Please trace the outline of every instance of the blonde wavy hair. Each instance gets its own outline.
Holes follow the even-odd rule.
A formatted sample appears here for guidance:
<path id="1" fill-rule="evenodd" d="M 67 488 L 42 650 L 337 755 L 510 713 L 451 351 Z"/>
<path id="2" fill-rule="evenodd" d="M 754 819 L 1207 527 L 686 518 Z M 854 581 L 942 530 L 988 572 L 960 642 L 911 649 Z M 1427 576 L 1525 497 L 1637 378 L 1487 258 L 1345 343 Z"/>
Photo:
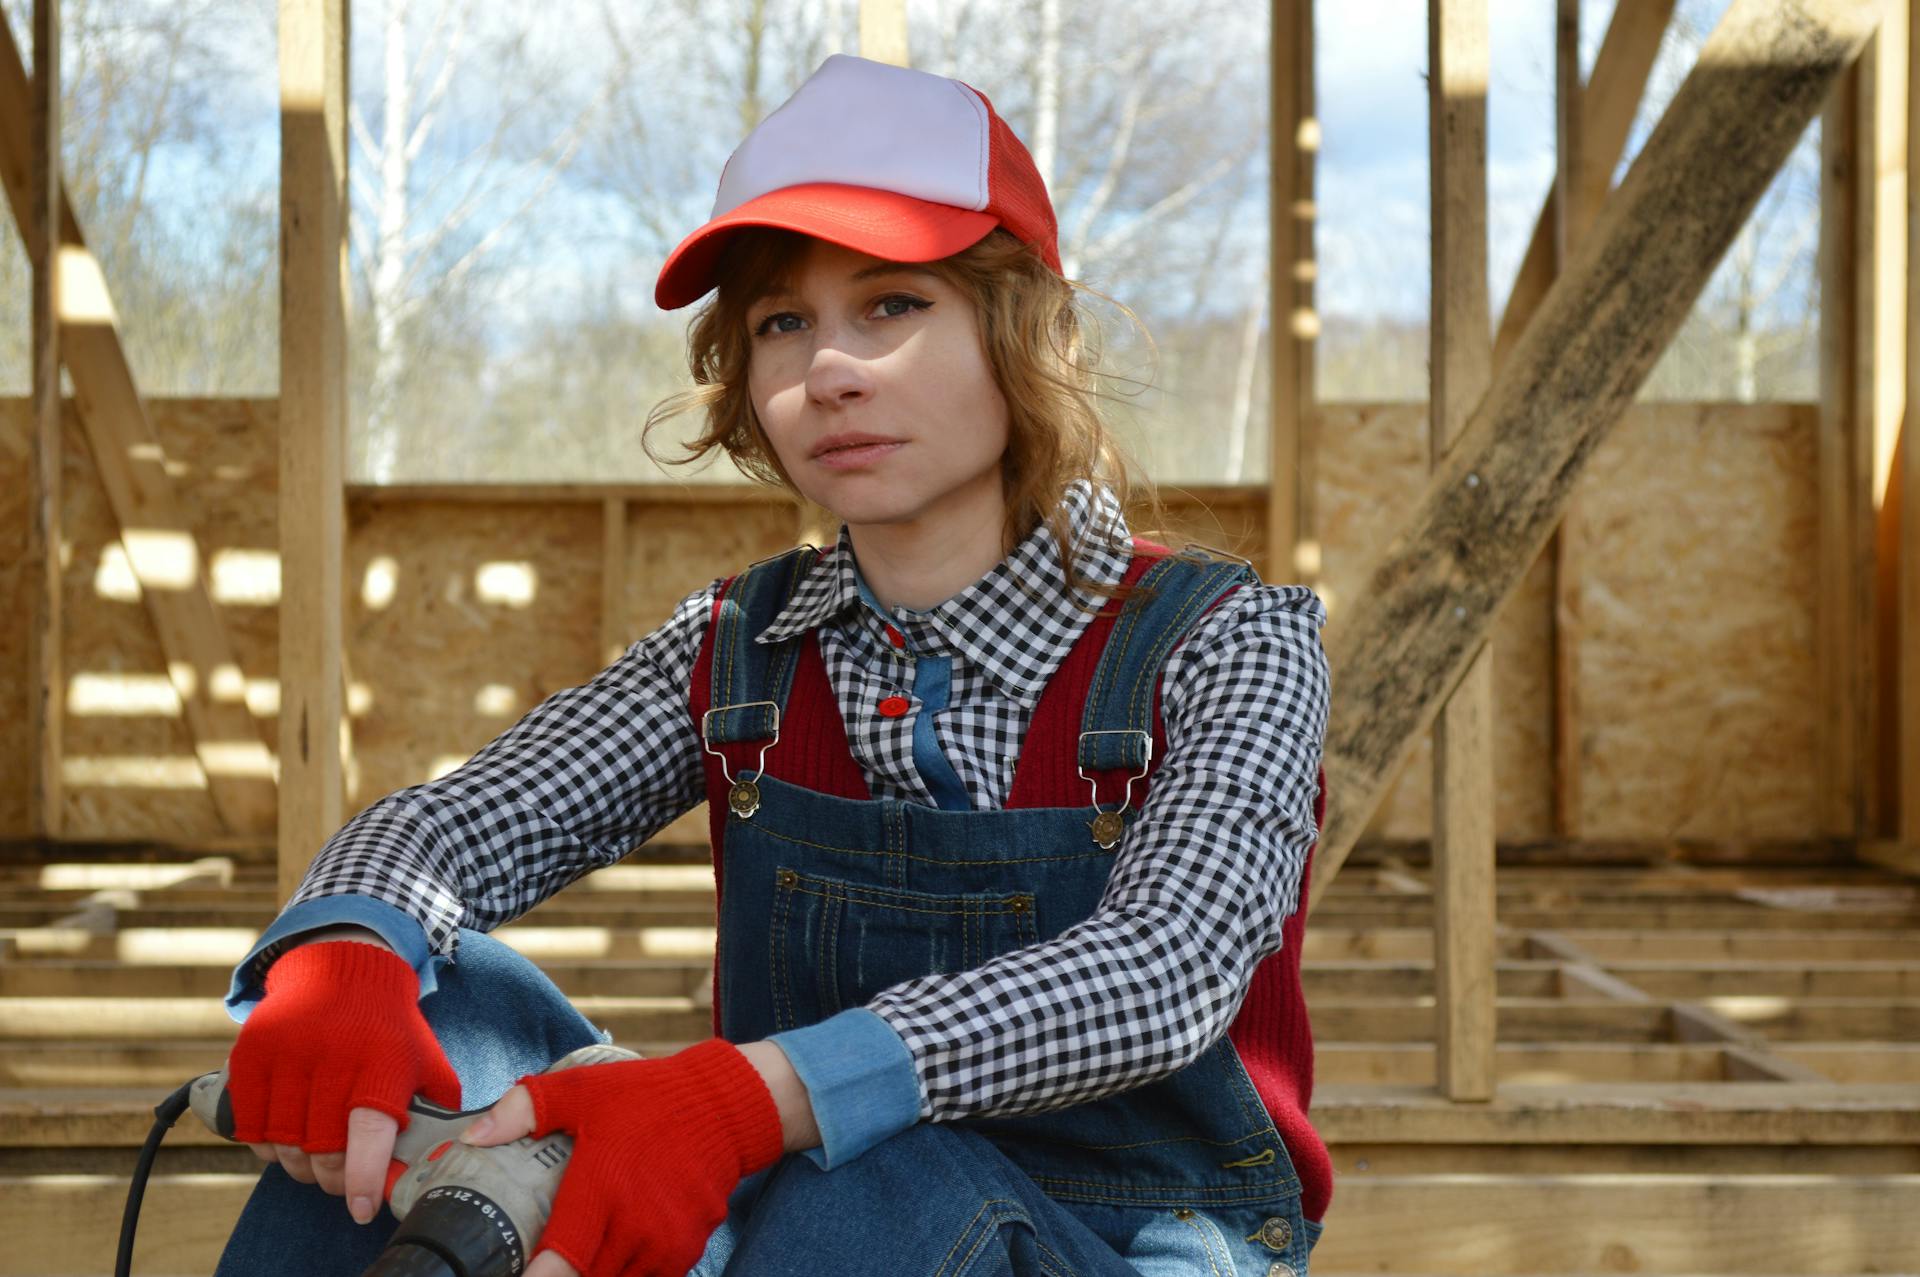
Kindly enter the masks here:
<path id="1" fill-rule="evenodd" d="M 1072 533 L 1062 503 L 1068 486 L 1080 478 L 1111 489 L 1133 528 L 1162 526 L 1165 517 L 1157 492 L 1112 436 L 1101 417 L 1097 401 L 1113 397 L 1097 384 L 1103 380 L 1134 381 L 1099 367 L 1098 326 L 1077 302 L 1076 291 L 1098 296 L 1118 306 L 1152 343 L 1137 315 L 1126 305 L 1056 272 L 1034 251 L 998 227 L 956 255 L 923 264 L 973 302 L 988 364 L 1009 409 L 1009 438 L 1001 469 L 1006 509 L 1002 552 L 1008 553 L 1045 521 L 1060 548 L 1066 586 L 1108 599 L 1124 593 L 1112 583 L 1090 581 L 1079 571 Z M 752 405 L 747 379 L 751 343 L 746 314 L 758 299 L 789 282 L 812 237 L 784 229 L 752 227 L 735 234 L 716 262 L 717 292 L 688 327 L 688 360 L 695 388 L 670 396 L 651 409 L 641 433 L 644 450 L 662 465 L 685 465 L 723 450 L 747 476 L 804 499 L 778 460 Z M 676 416 L 704 408 L 705 429 L 675 457 L 661 456 L 654 447 L 654 431 Z"/>

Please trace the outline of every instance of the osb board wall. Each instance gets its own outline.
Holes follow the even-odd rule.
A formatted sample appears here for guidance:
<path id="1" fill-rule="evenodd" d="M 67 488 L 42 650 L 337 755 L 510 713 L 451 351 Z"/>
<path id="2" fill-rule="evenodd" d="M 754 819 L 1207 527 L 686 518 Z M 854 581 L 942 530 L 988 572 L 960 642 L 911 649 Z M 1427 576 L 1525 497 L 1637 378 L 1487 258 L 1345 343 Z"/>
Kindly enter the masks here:
<path id="1" fill-rule="evenodd" d="M 1644 404 L 1634 407 L 1597 450 L 1577 490 L 1576 536 L 1581 794 L 1577 834 L 1605 838 L 1797 838 L 1817 835 L 1813 755 L 1814 692 L 1815 410 L 1808 404 Z M 1424 405 L 1325 407 L 1318 437 L 1320 515 L 1330 636 L 1337 630 L 1342 599 L 1352 597 L 1420 491 L 1429 468 Z M 1551 836 L 1551 572 L 1544 552 L 1498 616 L 1494 632 L 1496 829 L 1503 840 Z M 1431 735 L 1417 745 L 1370 829 L 1394 837 L 1426 837 L 1431 821 Z"/>
<path id="2" fill-rule="evenodd" d="M 1812 781 L 1813 410 L 1798 405 L 1637 406 L 1597 454 L 1580 493 L 1583 834 L 1594 837 L 1807 837 L 1815 832 Z M 547 694 L 589 678 L 598 667 L 602 511 L 598 503 L 354 500 L 350 501 L 346 621 L 356 754 L 349 811 L 471 753 Z M 1425 480 L 1424 407 L 1330 405 L 1320 416 L 1318 504 L 1330 633 Z M 277 544 L 271 401 L 159 401 L 152 411 L 208 560 L 227 548 L 270 550 Z M 659 623 L 686 592 L 793 542 L 794 512 L 751 497 L 737 505 L 630 505 L 625 603 L 633 638 Z M 1540 562 L 1495 625 L 1497 822 L 1503 839 L 1549 835 L 1549 575 Z M 97 594 L 102 557 L 117 534 L 75 425 L 67 457 L 67 667 L 69 672 L 165 673 L 143 606 Z M 0 486 L 0 752 L 0 836 L 25 833 L 25 578 L 18 565 L 28 511 L 19 482 Z M 198 837 L 220 832 L 205 789 L 158 784 L 71 785 L 65 814 L 74 837 Z M 179 719 L 151 714 L 68 716 L 69 757 L 154 759 L 154 779 L 177 778 L 192 756 Z M 274 745 L 275 609 L 269 602 L 218 602 L 265 740 Z M 1202 510 L 1169 489 L 1167 534 L 1262 558 L 1262 494 L 1231 495 Z M 1372 827 L 1397 838 L 1427 833 L 1429 750 L 1421 743 Z M 0 457 L 24 475 L 25 404 L 0 400 Z M 499 563 L 532 589 L 524 601 L 484 599 L 480 573 Z M 367 602 L 368 570 L 379 562 L 395 584 L 385 607 Z M 674 834 L 700 836 L 694 819 Z"/>
<path id="3" fill-rule="evenodd" d="M 1360 594 L 1371 566 L 1388 545 L 1424 489 L 1431 468 L 1425 404 L 1383 406 L 1325 405 L 1316 436 L 1318 464 L 1318 527 L 1322 545 L 1323 578 L 1319 590 L 1330 617 L 1323 639 L 1330 642 L 1344 612 L 1342 604 Z M 1544 562 L 1535 564 L 1496 619 L 1493 635 L 1495 828 L 1503 839 L 1542 837 L 1551 833 L 1551 761 L 1548 711 L 1552 665 L 1547 626 L 1551 578 Z M 1426 837 L 1430 829 L 1432 757 L 1430 733 L 1424 733 L 1368 829 L 1392 837 Z M 1334 670 L 1334 696 L 1339 696 L 1338 670 Z"/>
<path id="4" fill-rule="evenodd" d="M 31 584 L 22 565 L 29 533 L 31 487 L 24 481 L 30 466 L 24 433 L 28 415 L 18 399 L 0 401 L 0 441 L 0 543 L 0 835 L 31 830 L 28 801 L 30 751 L 33 747 L 26 675 L 28 671 Z"/>

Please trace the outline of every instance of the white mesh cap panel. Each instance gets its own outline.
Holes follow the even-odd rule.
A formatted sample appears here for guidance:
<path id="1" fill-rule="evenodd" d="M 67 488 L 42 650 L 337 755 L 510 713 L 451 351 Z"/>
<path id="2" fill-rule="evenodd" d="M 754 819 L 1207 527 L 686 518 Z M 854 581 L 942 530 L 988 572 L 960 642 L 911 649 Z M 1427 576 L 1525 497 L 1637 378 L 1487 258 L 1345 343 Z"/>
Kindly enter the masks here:
<path id="1" fill-rule="evenodd" d="M 946 77 L 837 53 L 829 57 L 787 102 L 763 119 L 734 152 L 724 168 L 712 216 L 716 218 L 765 193 L 804 183 L 833 182 L 890 190 L 924 200 L 977 211 L 988 203 L 989 126 L 986 108 L 974 93 Z M 874 110 L 875 100 L 884 101 L 885 110 Z"/>

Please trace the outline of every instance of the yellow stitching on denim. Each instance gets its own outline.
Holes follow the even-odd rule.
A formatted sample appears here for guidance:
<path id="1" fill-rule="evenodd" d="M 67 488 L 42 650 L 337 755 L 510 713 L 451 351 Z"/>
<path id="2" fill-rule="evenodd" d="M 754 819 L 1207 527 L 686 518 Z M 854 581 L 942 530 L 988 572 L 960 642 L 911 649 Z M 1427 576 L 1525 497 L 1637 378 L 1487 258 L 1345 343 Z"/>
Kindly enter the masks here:
<path id="1" fill-rule="evenodd" d="M 1270 1185 L 1252 1184 L 1236 1189 L 1225 1188 L 1207 1189 L 1188 1186 L 1150 1186 L 1142 1189 L 1115 1191 L 1119 1187 L 1110 1183 L 1086 1182 L 1087 1187 L 1098 1191 L 1074 1191 L 1069 1187 L 1046 1190 L 1052 1197 L 1114 1205 L 1137 1206 L 1171 1206 L 1184 1202 L 1206 1198 L 1215 1206 L 1261 1207 L 1278 1206 L 1298 1198 L 1299 1190 L 1297 1184 L 1275 1192 Z M 1036 1184 L 1048 1183 L 1071 1184 L 1077 1181 L 1061 1181 L 1053 1177 L 1030 1175 Z"/>
<path id="2" fill-rule="evenodd" d="M 1015 1208 L 1008 1218 L 1019 1218 L 1018 1204 L 1008 1199 L 985 1199 L 980 1209 L 967 1227 L 970 1232 L 991 1207 L 1000 1206 Z M 967 1238 L 969 1232 L 963 1230 L 932 1277 L 939 1277 L 948 1270 L 947 1263 L 953 1259 L 954 1253 Z M 990 1234 L 990 1230 L 981 1230 L 975 1238 L 974 1244 L 962 1261 L 963 1264 L 971 1259 Z M 997 1221 L 992 1227 L 998 1228 Z"/>
<path id="3" fill-rule="evenodd" d="M 790 976 L 784 958 L 785 951 L 783 922 L 789 911 L 790 899 L 777 889 L 774 907 L 770 912 L 769 953 L 775 969 L 774 989 L 776 1004 L 776 1020 L 785 1019 L 785 1027 L 793 1027 L 794 1019 L 791 1013 Z"/>
<path id="4" fill-rule="evenodd" d="M 938 917 L 993 916 L 1017 916 L 1027 911 L 1025 906 L 1016 908 L 1005 902 L 1003 908 L 994 908 L 964 904 L 957 908 L 938 909 L 917 907 L 883 901 L 856 899 L 849 890 L 842 898 L 867 907 L 933 915 Z M 790 888 L 791 893 L 830 898 L 834 895 L 830 890 L 813 890 L 801 884 Z"/>
<path id="5" fill-rule="evenodd" d="M 1232 1185 L 1208 1187 L 1146 1185 L 1135 1188 L 1130 1186 L 1120 1191 L 1127 1192 L 1163 1192 L 1172 1193 L 1183 1192 L 1205 1194 L 1242 1194 L 1250 1191 L 1259 1185 Z M 1108 1182 L 1038 1174 L 1029 1174 L 1037 1182 L 1044 1180 L 1056 1184 L 1111 1190 L 1121 1187 Z"/>
<path id="6" fill-rule="evenodd" d="M 940 866 L 1014 866 L 1031 863 L 1046 863 L 1070 860 L 1109 861 L 1112 854 L 1101 852 L 1075 852 L 1049 856 L 1026 856 L 969 860 L 914 855 L 909 852 L 845 847 L 817 842 L 784 833 L 757 823 L 753 828 L 760 835 L 818 850 L 868 858 L 895 856 L 910 862 Z M 1019 810 L 1050 810 L 1079 812 L 1079 808 L 1021 809 Z"/>
<path id="7" fill-rule="evenodd" d="M 1178 1143 L 1191 1143 L 1222 1147 L 1232 1146 L 1265 1134 L 1278 1134 L 1270 1122 L 1263 1128 L 1236 1139 L 1214 1140 L 1196 1136 L 1179 1136 L 1162 1139 L 1122 1144 L 1089 1144 L 1072 1141 L 1060 1141 L 1067 1147 L 1095 1151 L 1122 1151 Z"/>
<path id="8" fill-rule="evenodd" d="M 1219 1163 L 1224 1168 L 1233 1169 L 1269 1165 L 1276 1161 L 1276 1151 L 1271 1147 L 1267 1147 L 1260 1154 L 1238 1160 Z"/>
<path id="9" fill-rule="evenodd" d="M 1182 1218 L 1176 1214 L 1175 1218 L 1180 1222 L 1192 1228 L 1200 1237 L 1209 1265 L 1215 1277 L 1220 1277 L 1220 1269 L 1215 1261 L 1214 1248 L 1212 1240 L 1205 1231 L 1196 1223 L 1192 1215 Z"/>
<path id="10" fill-rule="evenodd" d="M 1077 1277 L 1075 1271 L 1066 1261 L 1040 1240 L 1036 1232 L 1035 1245 L 1040 1256 L 1043 1275 L 1054 1277 Z"/>

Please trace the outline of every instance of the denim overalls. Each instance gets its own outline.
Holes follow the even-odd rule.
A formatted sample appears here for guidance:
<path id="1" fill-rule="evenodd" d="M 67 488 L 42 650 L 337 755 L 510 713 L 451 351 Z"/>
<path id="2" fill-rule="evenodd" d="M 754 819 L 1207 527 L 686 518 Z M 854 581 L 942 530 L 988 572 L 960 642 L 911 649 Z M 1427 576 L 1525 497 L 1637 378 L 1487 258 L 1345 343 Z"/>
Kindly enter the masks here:
<path id="1" fill-rule="evenodd" d="M 1093 913 L 1104 892 L 1118 836 L 1134 820 L 1151 758 L 1160 755 L 1157 684 L 1164 657 L 1229 590 L 1255 578 L 1246 565 L 1139 553 L 1127 578 L 1144 586 L 1088 637 L 1105 640 L 1079 720 L 1080 734 L 1047 751 L 1030 730 L 1018 767 L 1050 756 L 1102 782 L 1097 805 L 1085 778 L 1068 782 L 1087 799 L 1082 804 L 955 812 L 899 800 L 843 797 L 781 779 L 809 775 L 807 751 L 844 748 L 844 731 L 811 633 L 774 645 L 753 642 L 779 612 L 815 557 L 807 548 L 758 564 L 731 583 L 716 610 L 709 652 L 694 677 L 711 671 L 709 699 L 696 694 L 708 759 L 720 904 L 716 966 L 717 1032 L 732 1042 L 750 1042 L 860 1006 L 891 985 L 930 973 L 968 970 L 1004 953 L 1046 941 Z M 825 1176 L 844 1176 L 929 1125 L 983 1137 L 1047 1196 L 1084 1222 L 1131 1265 L 1077 1269 L 1054 1254 L 994 1271 L 1210 1272 L 1303 1277 L 1318 1225 L 1305 1224 L 1294 1167 L 1232 1044 L 1224 1035 L 1194 1063 L 1170 1076 L 1117 1095 L 1046 1112 L 919 1125 Z M 1185 1262 L 1157 1267 L 1148 1262 L 1154 1230 L 1188 1238 Z M 832 719 L 825 733 L 787 714 L 798 671 L 805 693 L 793 702 Z M 853 762 L 830 759 L 842 776 Z M 881 1205 L 911 1213 L 912 1202 Z"/>

